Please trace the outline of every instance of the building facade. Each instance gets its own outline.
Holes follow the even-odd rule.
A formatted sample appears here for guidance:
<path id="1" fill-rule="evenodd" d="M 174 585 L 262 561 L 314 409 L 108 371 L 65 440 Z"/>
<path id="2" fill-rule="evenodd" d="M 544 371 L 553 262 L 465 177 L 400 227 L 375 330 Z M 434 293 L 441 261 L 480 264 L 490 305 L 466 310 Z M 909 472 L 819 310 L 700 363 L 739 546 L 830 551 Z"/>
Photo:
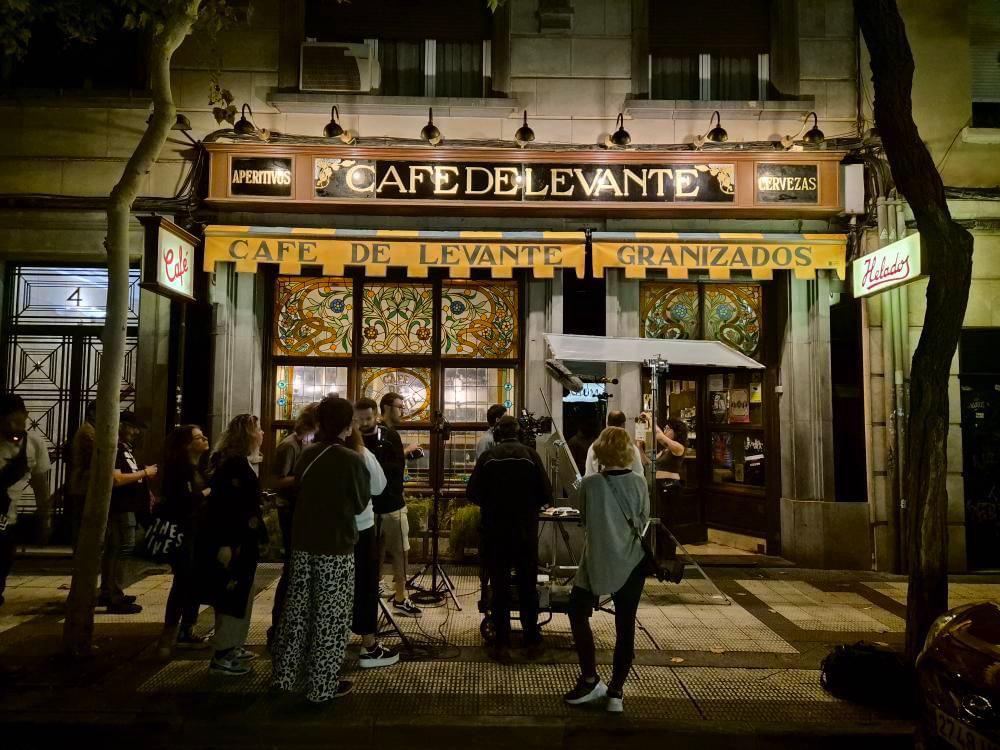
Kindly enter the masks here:
<path id="1" fill-rule="evenodd" d="M 173 134 L 151 174 L 138 212 L 166 214 L 204 239 L 203 304 L 184 305 L 135 286 L 134 356 L 123 394 L 152 425 L 146 451 L 154 461 L 159 436 L 178 419 L 202 421 L 214 437 L 237 412 L 261 413 L 271 445 L 304 402 L 331 391 L 354 397 L 399 389 L 411 403 L 411 441 L 427 446 L 427 458 L 410 465 L 411 495 L 437 490 L 458 497 L 490 402 L 551 417 L 568 438 L 590 418 L 545 371 L 546 333 L 720 340 L 763 366 L 760 370 L 674 369 L 662 385 L 660 418 L 682 417 L 691 429 L 684 503 L 662 511 L 689 542 L 707 539 L 816 566 L 894 569 L 892 470 L 882 336 L 882 301 L 857 302 L 844 280 L 849 255 L 899 237 L 906 214 L 880 240 L 876 217 L 853 192 L 870 122 L 866 63 L 849 1 L 735 3 L 724 19 L 643 0 L 511 0 L 493 16 L 476 2 L 439 4 L 443 9 L 415 18 L 406 5 L 257 0 L 248 22 L 211 40 L 194 34 L 179 50 L 172 65 L 175 101 L 192 130 Z M 150 101 L 114 80 L 56 96 L 46 87 L 12 85 L 2 101 L 0 247 L 5 263 L 5 386 L 24 392 L 55 456 L 79 420 L 93 380 L 94 319 L 100 317 L 99 281 L 104 225 L 93 199 L 108 194 L 144 127 Z M 962 2 L 943 28 L 920 3 L 901 3 L 918 63 L 914 97 L 917 120 L 949 185 L 989 187 L 990 129 L 976 128 L 951 141 L 972 108 L 972 63 L 954 72 L 966 88 L 921 75 L 921 67 L 971 60 L 969 15 L 980 5 Z M 970 327 L 990 328 L 990 201 L 957 201 L 960 216 L 979 222 Z M 608 404 L 633 417 L 646 408 L 642 367 L 595 362 L 586 373 L 607 379 Z M 962 568 L 966 532 L 962 448 L 950 455 L 953 567 Z M 225 105 L 217 84 L 255 127 L 251 136 L 221 131 L 212 108 Z M 920 283 L 907 287 L 906 361 L 922 321 Z M 430 111 L 442 140 L 434 146 L 420 138 Z M 334 105 L 343 136 L 323 137 Z M 143 231 L 137 220 L 133 237 L 137 266 L 143 255 Z M 806 129 L 818 123 L 824 142 L 802 143 Z M 515 137 L 527 123 L 535 139 L 519 149 Z M 807 248 L 811 261 L 795 271 L 795 248 Z M 729 135 L 726 144 L 705 139 L 717 124 Z M 962 427 L 956 379 L 953 440 Z M 455 427 L 448 442 L 439 433 L 440 417 Z M 770 253 L 755 271 L 753 247 Z M 949 28 L 947 56 L 935 37 Z"/>

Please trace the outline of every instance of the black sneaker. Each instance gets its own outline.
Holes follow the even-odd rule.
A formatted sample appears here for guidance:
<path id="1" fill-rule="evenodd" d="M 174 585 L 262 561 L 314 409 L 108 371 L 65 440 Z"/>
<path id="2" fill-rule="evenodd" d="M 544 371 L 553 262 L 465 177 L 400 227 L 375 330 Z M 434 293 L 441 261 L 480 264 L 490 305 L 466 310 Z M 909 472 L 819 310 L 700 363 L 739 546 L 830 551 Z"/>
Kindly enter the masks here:
<path id="1" fill-rule="evenodd" d="M 588 681 L 582 675 L 578 680 L 575 688 L 564 695 L 564 701 L 571 705 L 580 705 L 602 699 L 607 693 L 607 687 L 599 677 L 594 681 Z"/>
<path id="2" fill-rule="evenodd" d="M 107 605 L 106 613 L 111 614 L 119 614 L 128 615 L 141 613 L 143 610 L 142 606 L 137 604 L 121 601 Z"/>
<path id="3" fill-rule="evenodd" d="M 507 645 L 499 644 L 492 644 L 486 648 L 487 656 L 493 661 L 500 664 L 508 664 L 512 663 L 512 658 L 510 650 Z"/>
<path id="4" fill-rule="evenodd" d="M 359 663 L 362 668 L 374 668 L 390 666 L 396 664 L 399 660 L 399 654 L 394 650 L 377 643 L 370 649 L 362 648 L 360 654 Z"/>
<path id="5" fill-rule="evenodd" d="M 340 680 L 333 695 L 328 698 L 316 701 L 308 698 L 308 702 L 315 707 L 321 707 L 332 701 L 343 697 L 352 692 L 354 686 L 352 682 L 347 680 Z"/>
<path id="6" fill-rule="evenodd" d="M 408 597 L 401 602 L 397 601 L 394 596 L 391 600 L 391 602 L 394 614 L 409 617 L 421 617 L 422 612 Z"/>

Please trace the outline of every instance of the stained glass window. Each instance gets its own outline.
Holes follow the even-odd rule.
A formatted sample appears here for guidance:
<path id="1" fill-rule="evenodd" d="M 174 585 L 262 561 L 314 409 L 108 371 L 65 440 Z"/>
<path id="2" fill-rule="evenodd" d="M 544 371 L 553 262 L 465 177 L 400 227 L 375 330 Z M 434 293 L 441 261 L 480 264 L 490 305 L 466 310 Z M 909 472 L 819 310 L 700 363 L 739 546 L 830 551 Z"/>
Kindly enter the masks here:
<path id="1" fill-rule="evenodd" d="M 276 306 L 273 350 L 275 355 L 309 356 L 349 355 L 352 351 L 353 311 L 353 293 L 351 279 L 325 277 L 321 278 L 292 276 L 277 278 L 276 283 Z"/>
<path id="2" fill-rule="evenodd" d="M 453 422 L 486 422 L 486 412 L 492 404 L 503 404 L 510 411 L 514 410 L 515 385 L 513 368 L 447 368 L 444 372 L 444 415 L 447 420 Z"/>
<path id="3" fill-rule="evenodd" d="M 475 447 L 477 442 L 484 433 L 483 431 L 452 431 L 450 440 L 444 444 L 444 482 L 466 484 L 476 463 Z"/>
<path id="4" fill-rule="evenodd" d="M 641 333 L 643 337 L 667 339 L 699 339 L 699 326 L 700 306 L 698 288 L 697 284 L 642 284 L 641 289 Z"/>
<path id="5" fill-rule="evenodd" d="M 761 286 L 754 285 L 706 284 L 704 288 L 705 296 L 705 338 L 721 341 L 748 356 L 754 357 L 760 348 Z"/>
<path id="6" fill-rule="evenodd" d="M 363 327 L 362 334 L 362 351 L 368 354 L 432 354 L 433 290 L 431 285 L 409 284 L 373 284 L 364 286 L 362 312 Z"/>
<path id="7" fill-rule="evenodd" d="M 394 392 L 400 394 L 404 401 L 404 421 L 414 422 L 430 420 L 431 379 L 429 367 L 383 367 L 377 368 L 369 367 L 361 369 L 361 394 L 371 398 L 378 402 L 385 393 Z"/>
<path id="8" fill-rule="evenodd" d="M 275 406 L 274 419 L 279 420 L 291 420 L 296 419 L 304 407 L 310 403 L 319 401 L 325 396 L 335 393 L 343 397 L 350 397 L 347 391 L 348 379 L 348 371 L 346 367 L 333 367 L 281 365 L 276 367 L 275 384 Z"/>
<path id="9" fill-rule="evenodd" d="M 518 288 L 515 282 L 448 281 L 443 284 L 441 301 L 442 341 L 442 354 L 448 356 L 459 356 L 489 358 L 516 358 L 518 354 Z"/>

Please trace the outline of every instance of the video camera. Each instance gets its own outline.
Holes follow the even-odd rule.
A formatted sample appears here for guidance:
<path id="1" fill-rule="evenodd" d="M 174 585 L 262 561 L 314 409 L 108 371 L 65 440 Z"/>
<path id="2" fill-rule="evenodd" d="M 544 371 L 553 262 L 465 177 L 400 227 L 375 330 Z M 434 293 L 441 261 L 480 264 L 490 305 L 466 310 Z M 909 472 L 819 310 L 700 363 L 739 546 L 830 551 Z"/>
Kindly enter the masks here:
<path id="1" fill-rule="evenodd" d="M 553 421 L 550 416 L 536 418 L 533 412 L 522 410 L 521 415 L 517 417 L 518 425 L 518 439 L 522 444 L 532 448 L 536 448 L 536 440 L 537 436 L 550 433 L 552 431 Z"/>

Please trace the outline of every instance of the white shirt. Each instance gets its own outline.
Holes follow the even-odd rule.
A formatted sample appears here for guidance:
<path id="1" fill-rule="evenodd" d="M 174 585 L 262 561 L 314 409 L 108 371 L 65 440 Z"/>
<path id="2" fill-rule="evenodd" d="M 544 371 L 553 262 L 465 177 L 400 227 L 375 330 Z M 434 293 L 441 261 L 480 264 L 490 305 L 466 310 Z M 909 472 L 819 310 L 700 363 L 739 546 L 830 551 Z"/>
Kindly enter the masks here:
<path id="1" fill-rule="evenodd" d="M 588 449 L 585 465 L 585 476 L 599 473 L 601 468 L 594 452 L 593 443 Z M 641 455 L 638 446 L 632 445 L 634 457 L 631 467 L 631 471 L 643 477 L 645 476 Z"/>
<path id="2" fill-rule="evenodd" d="M 383 469 L 374 455 L 367 448 L 363 448 L 361 455 L 364 461 L 370 477 L 370 492 L 372 496 L 381 494 L 385 489 L 387 482 Z M 375 517 L 372 502 L 370 498 L 367 506 L 362 512 L 356 515 L 356 527 L 359 532 L 372 528 L 375 524 Z"/>
<path id="3" fill-rule="evenodd" d="M 25 490 L 29 485 L 32 477 L 46 474 L 51 470 L 51 465 L 47 450 L 41 439 L 30 431 L 27 435 L 27 444 L 26 455 L 28 466 L 28 470 L 22 478 L 10 486 L 7 491 L 11 501 L 7 515 L 8 519 L 8 526 L 14 525 L 17 520 L 18 505 L 22 499 Z M 5 440 L 0 440 L 0 467 L 4 466 L 18 454 L 21 447 Z"/>

